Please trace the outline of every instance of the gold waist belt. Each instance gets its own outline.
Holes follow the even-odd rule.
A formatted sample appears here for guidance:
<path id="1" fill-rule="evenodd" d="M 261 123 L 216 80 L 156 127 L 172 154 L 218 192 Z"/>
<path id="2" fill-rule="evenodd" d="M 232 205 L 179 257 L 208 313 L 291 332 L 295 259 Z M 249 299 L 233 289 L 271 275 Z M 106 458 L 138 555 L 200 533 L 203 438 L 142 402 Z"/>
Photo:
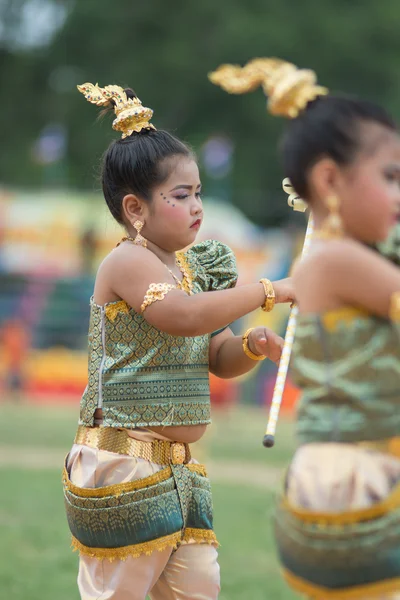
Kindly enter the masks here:
<path id="1" fill-rule="evenodd" d="M 400 437 L 394 437 L 390 438 L 381 440 L 358 442 L 356 442 L 355 445 L 365 449 L 385 453 L 400 458 Z"/>
<path id="2" fill-rule="evenodd" d="M 156 440 L 149 442 L 140 441 L 130 437 L 127 431 L 109 427 L 88 427 L 80 425 L 75 436 L 75 444 L 81 444 L 94 448 L 124 455 L 141 458 L 154 463 L 162 465 L 175 464 L 187 464 L 191 459 L 189 444 L 185 443 Z"/>

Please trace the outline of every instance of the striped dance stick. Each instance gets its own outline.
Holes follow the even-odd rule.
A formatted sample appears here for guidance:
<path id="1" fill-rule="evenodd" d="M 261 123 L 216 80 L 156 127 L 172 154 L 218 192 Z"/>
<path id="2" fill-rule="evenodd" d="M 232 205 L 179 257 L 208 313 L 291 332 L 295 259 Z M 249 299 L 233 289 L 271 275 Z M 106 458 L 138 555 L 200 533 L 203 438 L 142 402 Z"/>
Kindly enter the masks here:
<path id="1" fill-rule="evenodd" d="M 288 370 L 295 333 L 298 310 L 296 304 L 291 310 L 288 322 L 284 343 L 273 394 L 266 431 L 263 440 L 263 445 L 268 448 L 273 447 L 275 442 L 275 434 Z M 307 205 L 295 192 L 290 183 L 290 181 L 287 177 L 283 182 L 283 188 L 285 192 L 289 194 L 288 203 L 295 211 L 305 212 Z M 306 255 L 309 249 L 313 232 L 313 220 L 310 214 L 302 252 L 302 258 Z"/>

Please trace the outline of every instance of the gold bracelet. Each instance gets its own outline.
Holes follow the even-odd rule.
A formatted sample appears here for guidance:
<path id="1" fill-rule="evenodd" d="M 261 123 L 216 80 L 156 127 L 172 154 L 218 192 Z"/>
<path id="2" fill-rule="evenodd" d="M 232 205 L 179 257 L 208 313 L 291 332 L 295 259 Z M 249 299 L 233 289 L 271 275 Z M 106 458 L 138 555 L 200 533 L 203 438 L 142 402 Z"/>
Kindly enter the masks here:
<path id="1" fill-rule="evenodd" d="M 264 278 L 259 281 L 263 284 L 265 295 L 265 300 L 261 307 L 263 311 L 270 312 L 274 308 L 276 300 L 275 290 L 270 280 Z"/>
<path id="2" fill-rule="evenodd" d="M 396 292 L 395 292 L 391 295 L 390 304 L 389 318 L 394 322 L 400 322 L 400 292 L 398 291 Z"/>
<path id="3" fill-rule="evenodd" d="M 266 356 L 262 355 L 257 355 L 250 350 L 248 344 L 248 338 L 251 332 L 255 328 L 250 328 L 243 334 L 242 339 L 242 345 L 244 353 L 251 359 L 257 361 L 265 360 Z"/>

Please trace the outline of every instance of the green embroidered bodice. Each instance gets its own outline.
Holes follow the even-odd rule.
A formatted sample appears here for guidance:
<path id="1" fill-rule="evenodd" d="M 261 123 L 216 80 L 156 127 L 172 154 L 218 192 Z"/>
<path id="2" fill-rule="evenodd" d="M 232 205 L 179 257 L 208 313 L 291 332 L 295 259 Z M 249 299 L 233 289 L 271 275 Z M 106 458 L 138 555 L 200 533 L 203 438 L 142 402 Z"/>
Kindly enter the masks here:
<path id="1" fill-rule="evenodd" d="M 301 388 L 302 393 L 298 408 L 297 430 L 300 443 L 321 442 L 352 442 L 378 440 L 400 435 L 400 330 L 398 324 L 372 316 L 352 308 L 346 308 L 319 315 L 299 315 L 292 357 L 291 372 L 294 383 Z"/>
<path id="2" fill-rule="evenodd" d="M 88 385 L 82 397 L 79 424 L 93 426 L 95 408 L 102 408 L 104 426 L 131 428 L 139 427 L 206 424 L 210 422 L 209 354 L 210 335 L 188 338 L 171 336 L 150 325 L 143 317 L 123 301 L 110 303 L 102 307 L 94 303 L 92 298 L 89 331 L 89 350 Z M 225 289 L 235 286 L 237 279 L 236 259 L 228 247 L 212 239 L 193 247 L 182 255 L 193 281 L 193 293 Z"/>

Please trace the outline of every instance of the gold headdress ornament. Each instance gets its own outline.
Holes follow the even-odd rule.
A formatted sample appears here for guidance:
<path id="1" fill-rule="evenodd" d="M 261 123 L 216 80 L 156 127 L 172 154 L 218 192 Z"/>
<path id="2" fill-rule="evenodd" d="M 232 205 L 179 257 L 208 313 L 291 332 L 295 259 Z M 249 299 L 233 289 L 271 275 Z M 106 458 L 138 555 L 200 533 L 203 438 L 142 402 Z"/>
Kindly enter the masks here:
<path id="1" fill-rule="evenodd" d="M 289 118 L 296 118 L 301 111 L 316 97 L 328 94 L 327 88 L 317 85 L 316 76 L 312 70 L 304 69 L 298 69 L 295 65 L 276 58 L 256 58 L 243 67 L 236 65 L 221 65 L 215 72 L 208 74 L 211 82 L 222 87 L 225 91 L 235 94 L 241 94 L 255 90 L 260 84 L 265 94 L 269 97 L 267 108 L 272 115 L 278 115 Z"/>
<path id="2" fill-rule="evenodd" d="M 128 98 L 122 87 L 111 85 L 102 88 L 97 85 L 87 83 L 77 86 L 78 90 L 83 94 L 88 101 L 98 106 L 105 106 L 112 101 L 114 102 L 114 109 L 116 116 L 112 125 L 113 129 L 122 132 L 122 138 L 129 136 L 134 132 L 138 133 L 144 129 L 156 129 L 150 122 L 154 112 L 149 108 L 143 107 L 139 98 Z"/>

